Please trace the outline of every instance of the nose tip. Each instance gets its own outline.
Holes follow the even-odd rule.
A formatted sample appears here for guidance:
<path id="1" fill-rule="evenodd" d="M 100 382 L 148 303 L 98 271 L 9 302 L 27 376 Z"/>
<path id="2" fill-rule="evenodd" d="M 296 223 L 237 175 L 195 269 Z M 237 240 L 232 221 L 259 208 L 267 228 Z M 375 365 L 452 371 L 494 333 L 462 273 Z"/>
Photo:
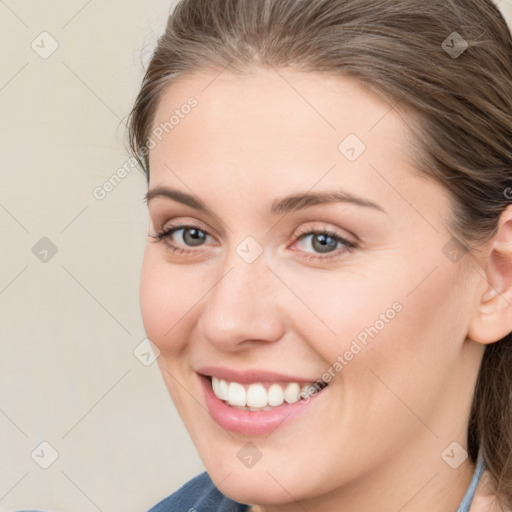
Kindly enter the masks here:
<path id="1" fill-rule="evenodd" d="M 219 279 L 205 298 L 204 304 L 198 323 L 201 334 L 213 344 L 224 350 L 236 350 L 243 344 L 256 341 L 267 342 L 276 342 L 283 334 L 283 313 L 277 302 L 273 283 L 274 276 L 263 262 L 250 264 L 240 260 L 234 265 Z"/>

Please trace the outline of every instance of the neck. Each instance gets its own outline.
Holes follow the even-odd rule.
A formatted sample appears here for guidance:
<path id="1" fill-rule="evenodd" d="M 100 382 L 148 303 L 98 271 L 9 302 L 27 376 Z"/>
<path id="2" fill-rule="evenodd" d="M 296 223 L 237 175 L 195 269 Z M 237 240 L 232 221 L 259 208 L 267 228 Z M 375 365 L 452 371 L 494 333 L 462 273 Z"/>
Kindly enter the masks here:
<path id="1" fill-rule="evenodd" d="M 412 456 L 410 451 L 406 460 L 396 460 L 389 464 L 375 470 L 372 474 L 351 482 L 325 496 L 304 500 L 300 502 L 272 505 L 253 505 L 249 512 L 302 512 L 306 510 L 313 512 L 332 512 L 332 510 L 379 510 L 379 512 L 395 512 L 403 509 L 409 512 L 453 512 L 459 506 L 474 473 L 475 465 L 468 457 L 456 470 L 449 466 L 440 456 L 443 449 L 432 450 L 432 455 L 428 459 Z M 444 443 L 444 447 L 451 443 Z"/>

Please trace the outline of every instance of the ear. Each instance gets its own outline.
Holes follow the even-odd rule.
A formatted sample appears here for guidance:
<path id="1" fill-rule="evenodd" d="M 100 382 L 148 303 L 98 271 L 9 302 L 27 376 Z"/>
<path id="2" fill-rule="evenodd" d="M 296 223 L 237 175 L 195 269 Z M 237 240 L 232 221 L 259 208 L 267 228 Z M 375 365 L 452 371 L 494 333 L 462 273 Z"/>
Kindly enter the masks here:
<path id="1" fill-rule="evenodd" d="M 512 205 L 508 205 L 502 213 L 498 222 L 496 233 L 488 244 L 489 248 L 483 261 L 483 268 L 487 285 L 484 292 L 479 298 L 476 314 L 471 322 L 467 337 L 479 343 L 488 344 L 498 341 L 503 338 L 512 331 Z"/>

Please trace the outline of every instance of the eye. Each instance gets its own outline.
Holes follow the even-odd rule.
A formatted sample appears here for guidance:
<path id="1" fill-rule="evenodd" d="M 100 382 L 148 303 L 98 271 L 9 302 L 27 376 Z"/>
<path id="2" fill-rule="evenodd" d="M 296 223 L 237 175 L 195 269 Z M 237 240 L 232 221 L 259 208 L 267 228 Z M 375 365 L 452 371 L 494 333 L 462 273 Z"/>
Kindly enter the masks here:
<path id="1" fill-rule="evenodd" d="M 357 244 L 347 239 L 334 231 L 326 229 L 310 230 L 305 230 L 297 234 L 293 245 L 302 243 L 302 247 L 301 251 L 307 259 L 327 260 L 339 257 L 357 248 Z M 194 253 L 199 252 L 191 248 L 201 247 L 211 236 L 199 226 L 195 225 L 179 225 L 161 229 L 154 235 L 150 234 L 149 237 L 153 238 L 155 242 L 164 242 L 167 249 L 173 252 L 177 252 L 181 254 Z"/>
<path id="2" fill-rule="evenodd" d="M 296 242 L 303 242 L 303 251 L 307 254 L 306 257 L 310 259 L 330 259 L 340 256 L 345 253 L 350 252 L 357 247 L 356 243 L 350 241 L 334 231 L 321 229 L 323 230 L 311 230 L 300 232 L 296 237 Z M 308 249 L 313 249 L 313 253 L 309 252 Z"/>
<path id="3" fill-rule="evenodd" d="M 210 236 L 202 229 L 198 226 L 192 225 L 181 225 L 160 230 L 156 235 L 149 235 L 156 242 L 164 242 L 168 249 L 174 252 L 177 251 L 181 253 L 194 252 L 186 249 L 186 247 L 197 247 L 203 245 L 204 241 Z M 177 239 L 177 244 L 175 239 Z"/>

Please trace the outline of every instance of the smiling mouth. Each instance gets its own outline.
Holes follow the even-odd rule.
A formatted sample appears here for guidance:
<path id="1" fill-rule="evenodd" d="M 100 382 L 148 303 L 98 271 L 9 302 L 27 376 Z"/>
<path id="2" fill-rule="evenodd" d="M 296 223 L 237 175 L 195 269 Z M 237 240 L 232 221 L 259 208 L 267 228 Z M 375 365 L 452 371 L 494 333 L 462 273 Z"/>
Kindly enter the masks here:
<path id="1" fill-rule="evenodd" d="M 308 383 L 302 386 L 296 382 L 262 382 L 250 384 L 243 384 L 222 379 L 212 376 L 206 376 L 210 383 L 213 390 L 214 395 L 228 405 L 235 408 L 248 411 L 264 411 L 271 410 L 284 404 L 292 404 L 317 394 L 328 385 L 320 379 L 314 382 Z"/>

